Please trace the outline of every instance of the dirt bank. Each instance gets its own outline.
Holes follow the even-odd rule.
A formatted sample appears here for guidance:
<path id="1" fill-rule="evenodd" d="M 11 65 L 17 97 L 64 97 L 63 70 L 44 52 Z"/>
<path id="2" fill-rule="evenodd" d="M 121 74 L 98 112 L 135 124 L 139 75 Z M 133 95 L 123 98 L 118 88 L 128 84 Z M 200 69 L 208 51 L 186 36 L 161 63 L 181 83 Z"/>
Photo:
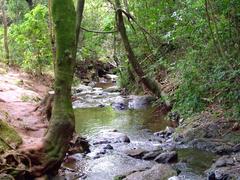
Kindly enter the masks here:
<path id="1" fill-rule="evenodd" d="M 47 126 L 46 122 L 40 114 L 41 113 L 33 111 L 40 100 L 48 90 L 47 83 L 51 81 L 44 79 L 37 79 L 27 74 L 17 70 L 12 69 L 8 69 L 2 65 L 0 65 L 0 119 L 4 120 L 15 128 L 22 138 L 23 142 L 22 146 L 26 146 L 30 144 L 39 142 L 43 136 Z"/>

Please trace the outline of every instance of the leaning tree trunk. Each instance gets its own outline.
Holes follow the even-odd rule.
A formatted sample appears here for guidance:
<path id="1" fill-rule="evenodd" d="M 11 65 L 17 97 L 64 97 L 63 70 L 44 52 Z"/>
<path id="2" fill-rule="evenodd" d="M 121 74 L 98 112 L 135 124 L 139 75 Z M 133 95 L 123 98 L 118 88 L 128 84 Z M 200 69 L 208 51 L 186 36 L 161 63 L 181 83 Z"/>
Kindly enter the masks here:
<path id="1" fill-rule="evenodd" d="M 148 77 L 146 76 L 139 63 L 135 55 L 131 46 L 127 35 L 125 26 L 122 12 L 121 7 L 120 1 L 119 0 L 115 0 L 116 8 L 117 20 L 117 24 L 118 30 L 120 33 L 127 55 L 129 61 L 140 80 L 145 87 L 152 93 L 156 96 L 160 98 L 162 97 L 162 94 L 160 89 L 156 81 L 152 80 Z"/>
<path id="2" fill-rule="evenodd" d="M 9 53 L 8 38 L 8 27 L 7 18 L 5 10 L 5 0 L 3 0 L 2 5 L 2 19 L 3 17 L 2 21 L 4 29 L 4 43 L 5 57 L 7 61 L 8 65 L 9 63 L 9 57 L 10 59 Z"/>

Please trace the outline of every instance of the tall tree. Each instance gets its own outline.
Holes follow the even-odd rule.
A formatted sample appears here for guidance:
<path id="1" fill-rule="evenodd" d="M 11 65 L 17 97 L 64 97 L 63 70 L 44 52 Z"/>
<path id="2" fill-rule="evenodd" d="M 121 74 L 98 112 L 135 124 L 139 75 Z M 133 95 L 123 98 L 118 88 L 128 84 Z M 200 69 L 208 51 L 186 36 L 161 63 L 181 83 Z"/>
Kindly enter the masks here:
<path id="1" fill-rule="evenodd" d="M 135 72 L 140 80 L 141 83 L 151 92 L 155 95 L 160 98 L 162 97 L 162 93 L 156 81 L 153 80 L 147 77 L 139 63 L 137 58 L 132 48 L 127 34 L 126 29 L 124 22 L 123 13 L 128 14 L 122 10 L 120 0 L 115 0 L 116 13 L 117 19 L 117 24 L 118 30 L 121 36 L 124 47 L 127 54 L 128 59 Z"/>
<path id="2" fill-rule="evenodd" d="M 4 43 L 5 57 L 7 61 L 8 64 L 9 62 L 9 57 L 10 57 L 9 53 L 8 38 L 8 26 L 7 17 L 5 9 L 6 8 L 5 4 L 5 0 L 3 0 L 1 5 L 2 11 L 2 21 L 4 29 Z"/>

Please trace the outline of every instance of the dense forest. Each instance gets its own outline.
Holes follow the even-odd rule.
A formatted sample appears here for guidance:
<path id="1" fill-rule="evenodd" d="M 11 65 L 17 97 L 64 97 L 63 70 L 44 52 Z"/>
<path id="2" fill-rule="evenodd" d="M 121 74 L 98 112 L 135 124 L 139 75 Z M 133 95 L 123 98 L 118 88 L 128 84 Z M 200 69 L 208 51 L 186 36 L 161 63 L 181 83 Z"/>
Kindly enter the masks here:
<path id="1" fill-rule="evenodd" d="M 152 0 L 22 0 L 0 0 L 1 5 L 0 16 L 0 143 L 0 179 L 51 179 L 55 178 L 101 180 L 116 179 L 169 180 L 200 179 L 217 180 L 240 179 L 240 173 L 240 0 L 170 0 L 166 1 Z"/>

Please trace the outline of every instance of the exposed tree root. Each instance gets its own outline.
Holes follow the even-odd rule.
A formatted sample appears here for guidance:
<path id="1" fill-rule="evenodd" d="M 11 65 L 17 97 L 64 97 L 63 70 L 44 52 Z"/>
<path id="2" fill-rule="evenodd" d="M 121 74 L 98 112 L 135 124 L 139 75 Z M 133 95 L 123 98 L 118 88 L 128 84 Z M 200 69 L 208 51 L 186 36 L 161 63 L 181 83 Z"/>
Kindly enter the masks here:
<path id="1" fill-rule="evenodd" d="M 0 159 L 0 179 L 17 179 L 29 176 L 31 169 L 32 166 L 31 161 L 29 157 L 23 154 L 19 153 L 15 151 L 10 151 L 1 156 Z"/>

